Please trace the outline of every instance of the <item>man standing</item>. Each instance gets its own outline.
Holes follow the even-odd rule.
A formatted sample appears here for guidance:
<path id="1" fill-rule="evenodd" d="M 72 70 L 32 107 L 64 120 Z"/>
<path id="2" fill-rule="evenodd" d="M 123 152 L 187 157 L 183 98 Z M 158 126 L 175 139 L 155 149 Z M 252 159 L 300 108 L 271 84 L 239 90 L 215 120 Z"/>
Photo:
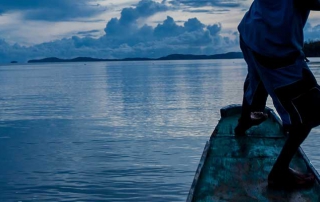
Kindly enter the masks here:
<path id="1" fill-rule="evenodd" d="M 284 127 L 288 129 L 288 137 L 268 177 L 268 185 L 275 188 L 298 187 L 303 187 L 310 186 L 314 182 L 315 178 L 312 174 L 302 174 L 289 167 L 289 165 L 294 155 L 313 127 L 320 125 L 320 88 L 316 81 L 305 60 L 305 56 L 302 50 L 304 42 L 303 29 L 308 18 L 310 10 L 320 10 L 320 3 L 316 0 L 307 0 L 302 2 L 302 0 L 280 0 L 254 0 L 249 10 L 245 15 L 238 27 L 240 34 L 240 46 L 246 62 L 248 66 L 248 74 L 244 86 L 244 92 L 242 113 L 238 125 L 235 130 L 235 135 L 244 135 L 245 131 L 253 125 L 259 124 L 266 119 L 265 114 L 259 112 L 257 117 L 252 117 L 252 113 L 256 111 L 263 111 L 268 93 L 271 97 L 274 105 L 283 122 Z"/>

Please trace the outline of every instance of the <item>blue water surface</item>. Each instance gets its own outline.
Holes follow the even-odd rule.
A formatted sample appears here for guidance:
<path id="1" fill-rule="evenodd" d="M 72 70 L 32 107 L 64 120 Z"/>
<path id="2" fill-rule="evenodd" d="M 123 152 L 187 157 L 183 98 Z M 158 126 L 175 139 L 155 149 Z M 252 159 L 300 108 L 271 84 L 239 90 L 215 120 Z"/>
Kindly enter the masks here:
<path id="1" fill-rule="evenodd" d="M 243 81 L 246 75 L 246 65 L 242 59 L 229 60 L 167 61 L 115 62 L 69 63 L 44 64 L 0 65 L 0 201 L 136 201 L 185 201 L 204 147 L 220 117 L 219 109 L 229 104 L 241 103 Z M 320 143 L 320 131 L 316 128 L 304 143 L 303 147 L 316 167 L 320 169 L 319 147 Z M 313 62 L 310 66 L 319 82 L 320 79 L 320 63 Z M 272 102 L 268 99 L 268 106 L 272 107 Z"/>

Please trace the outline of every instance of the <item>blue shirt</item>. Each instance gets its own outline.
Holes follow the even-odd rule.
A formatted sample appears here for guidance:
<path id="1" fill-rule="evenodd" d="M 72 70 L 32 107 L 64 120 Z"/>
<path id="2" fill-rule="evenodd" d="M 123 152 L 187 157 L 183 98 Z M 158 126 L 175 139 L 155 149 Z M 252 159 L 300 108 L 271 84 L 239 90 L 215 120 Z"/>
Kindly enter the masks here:
<path id="1" fill-rule="evenodd" d="M 238 27 L 238 29 L 243 40 L 249 48 L 258 53 L 270 57 L 285 57 L 298 52 L 302 52 L 304 41 L 303 30 L 309 15 L 310 11 L 295 8 L 293 4 L 293 0 L 254 0 L 248 12 L 244 16 Z"/>

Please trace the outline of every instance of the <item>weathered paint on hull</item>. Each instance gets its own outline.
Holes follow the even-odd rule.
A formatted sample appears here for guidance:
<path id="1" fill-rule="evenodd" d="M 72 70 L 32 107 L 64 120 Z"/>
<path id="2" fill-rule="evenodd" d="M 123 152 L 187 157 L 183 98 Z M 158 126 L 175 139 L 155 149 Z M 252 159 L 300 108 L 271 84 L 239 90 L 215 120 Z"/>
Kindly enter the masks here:
<path id="1" fill-rule="evenodd" d="M 301 148 L 291 163 L 292 167 L 303 172 L 312 172 L 317 176 L 318 180 L 313 187 L 307 189 L 287 190 L 276 190 L 268 188 L 267 183 L 267 177 L 285 141 L 285 135 L 279 119 L 272 110 L 266 109 L 269 115 L 268 120 L 257 126 L 251 128 L 245 137 L 235 137 L 233 130 L 237 123 L 241 109 L 240 105 L 233 105 L 222 109 L 221 114 L 222 117 L 215 129 L 205 149 L 193 182 L 187 201 L 207 202 L 216 201 L 242 201 L 247 202 L 254 201 L 265 202 L 263 201 L 289 202 L 287 201 L 302 202 L 306 201 L 315 202 L 320 202 L 320 180 L 319 175 L 315 170 L 303 152 Z"/>

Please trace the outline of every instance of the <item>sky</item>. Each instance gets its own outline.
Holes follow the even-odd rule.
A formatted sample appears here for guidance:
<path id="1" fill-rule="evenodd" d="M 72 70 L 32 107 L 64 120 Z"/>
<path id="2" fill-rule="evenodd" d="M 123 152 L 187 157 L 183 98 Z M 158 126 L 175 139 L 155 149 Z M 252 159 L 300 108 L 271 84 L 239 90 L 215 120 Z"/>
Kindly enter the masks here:
<path id="1" fill-rule="evenodd" d="M 237 26 L 245 13 L 250 7 L 252 0 L 75 0 L 0 0 L 0 63 L 6 63 L 12 61 L 25 62 L 31 59 L 38 59 L 48 57 L 71 58 L 82 56 L 86 56 L 98 58 L 110 58 L 147 57 L 156 58 L 172 54 L 204 54 L 208 55 L 233 51 L 240 51 L 238 37 Z M 320 12 L 312 12 L 305 28 L 305 40 L 315 40 L 320 38 Z"/>

